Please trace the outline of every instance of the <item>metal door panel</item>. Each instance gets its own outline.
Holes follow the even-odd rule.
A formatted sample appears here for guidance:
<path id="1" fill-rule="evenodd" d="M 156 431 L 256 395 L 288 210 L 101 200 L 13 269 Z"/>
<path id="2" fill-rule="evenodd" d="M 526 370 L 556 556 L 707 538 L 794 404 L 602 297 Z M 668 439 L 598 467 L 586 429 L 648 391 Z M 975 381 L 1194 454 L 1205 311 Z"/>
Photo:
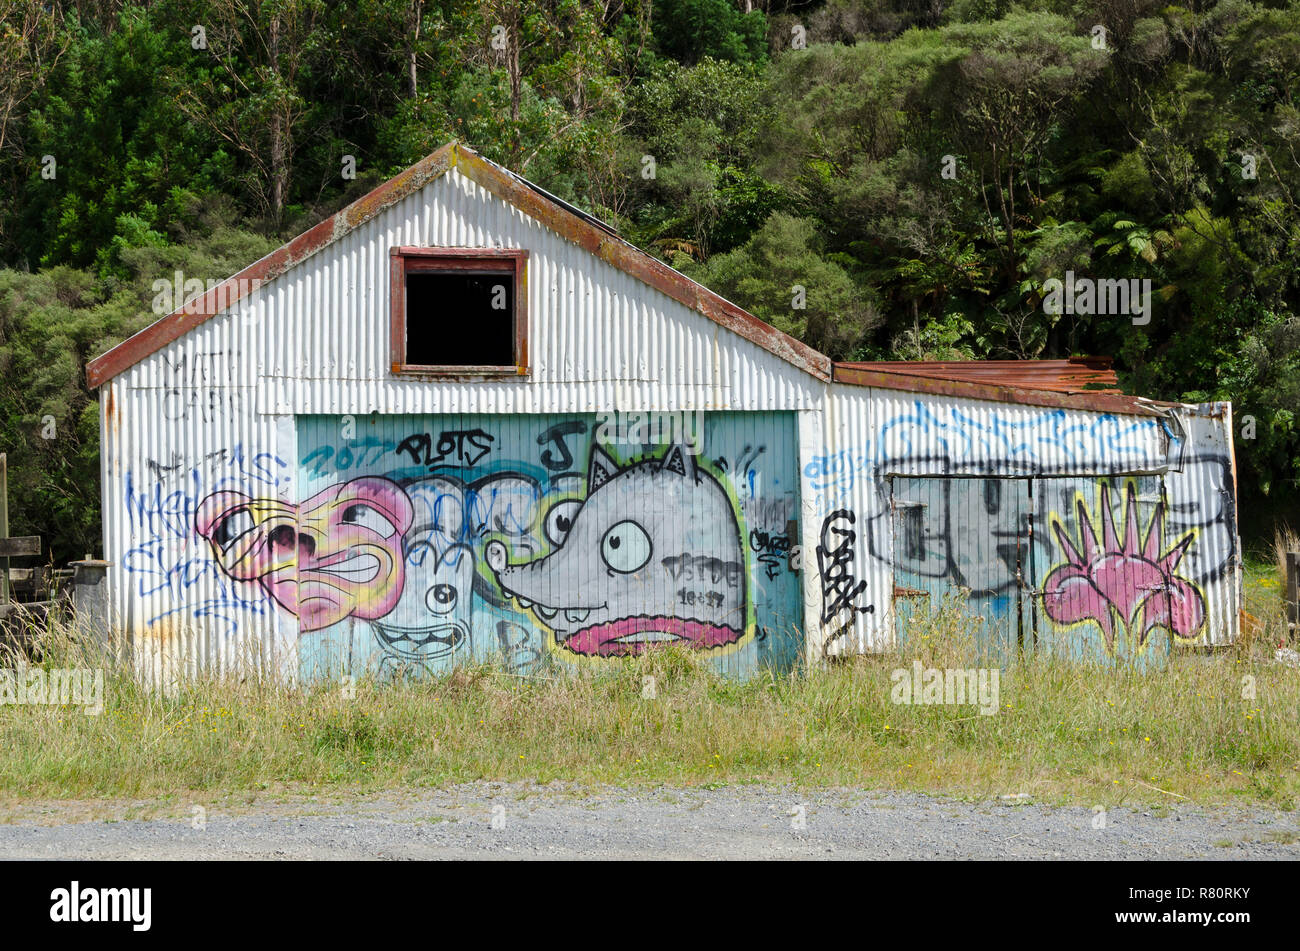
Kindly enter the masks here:
<path id="1" fill-rule="evenodd" d="M 947 593 L 964 592 L 975 627 L 976 643 L 982 654 L 994 658 L 1011 658 L 1025 635 L 1020 587 L 1027 551 L 1025 531 L 1029 509 L 1029 483 L 1026 479 L 895 477 L 892 489 L 896 631 L 901 643 L 908 641 L 918 609 L 933 609 Z"/>

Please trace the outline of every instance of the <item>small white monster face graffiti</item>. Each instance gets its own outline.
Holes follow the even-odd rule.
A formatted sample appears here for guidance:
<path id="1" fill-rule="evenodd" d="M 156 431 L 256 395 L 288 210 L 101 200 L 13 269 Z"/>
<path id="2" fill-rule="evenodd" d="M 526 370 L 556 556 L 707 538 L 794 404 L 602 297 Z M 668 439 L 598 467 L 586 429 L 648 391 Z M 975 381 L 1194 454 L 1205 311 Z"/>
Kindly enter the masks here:
<path id="1" fill-rule="evenodd" d="M 473 580 L 473 553 L 467 545 L 456 545 L 439 555 L 427 542 L 416 541 L 408 550 L 406 587 L 396 608 L 382 619 L 370 622 L 381 647 L 386 652 L 404 659 L 428 661 L 450 654 L 462 648 L 470 638 L 471 592 Z"/>
<path id="2" fill-rule="evenodd" d="M 675 642 L 702 649 L 717 649 L 740 641 L 747 628 L 746 576 L 740 527 L 726 491 L 713 475 L 697 467 L 695 457 L 677 444 L 662 458 L 637 462 L 620 469 L 604 451 L 593 445 L 589 468 L 587 499 L 558 502 L 546 515 L 545 531 L 555 550 L 538 560 L 511 566 L 504 544 L 490 542 L 484 553 L 501 589 L 553 631 L 558 645 L 583 656 L 633 655 L 658 644 Z"/>
<path id="3" fill-rule="evenodd" d="M 456 483 L 441 479 L 430 479 L 410 485 L 407 490 L 417 520 L 406 536 L 404 547 L 405 585 L 400 600 L 391 612 L 371 624 L 383 653 L 398 661 L 422 663 L 445 657 L 467 647 L 470 638 L 475 555 L 468 545 L 454 541 L 459 524 L 448 524 L 447 512 L 460 512 L 462 491 Z"/>

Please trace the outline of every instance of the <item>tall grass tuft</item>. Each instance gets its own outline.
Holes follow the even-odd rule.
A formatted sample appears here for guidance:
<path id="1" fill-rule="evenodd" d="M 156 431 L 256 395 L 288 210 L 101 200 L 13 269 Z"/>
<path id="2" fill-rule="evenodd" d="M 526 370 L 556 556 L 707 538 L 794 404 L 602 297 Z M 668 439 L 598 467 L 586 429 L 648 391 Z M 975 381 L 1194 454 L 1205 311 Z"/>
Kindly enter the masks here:
<path id="1" fill-rule="evenodd" d="M 1300 536 L 1283 522 L 1275 530 L 1273 548 L 1273 557 L 1278 573 L 1279 586 L 1284 604 L 1287 590 L 1287 554 L 1291 552 L 1300 552 Z"/>
<path id="2" fill-rule="evenodd" d="M 1286 558 L 1287 552 L 1300 552 L 1300 536 L 1286 524 L 1282 523 L 1276 527 L 1274 535 L 1273 554 L 1279 577 L 1285 582 L 1287 571 Z"/>

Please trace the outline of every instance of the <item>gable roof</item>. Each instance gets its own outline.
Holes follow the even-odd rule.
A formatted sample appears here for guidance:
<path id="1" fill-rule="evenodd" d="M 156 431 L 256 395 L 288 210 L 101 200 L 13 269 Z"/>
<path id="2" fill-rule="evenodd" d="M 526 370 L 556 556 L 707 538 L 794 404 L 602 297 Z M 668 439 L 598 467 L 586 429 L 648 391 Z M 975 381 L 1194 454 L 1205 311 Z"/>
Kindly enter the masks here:
<path id="1" fill-rule="evenodd" d="M 752 315 L 619 237 L 611 228 L 457 142 L 447 144 L 341 210 L 187 304 L 164 316 L 87 364 L 87 383 L 94 389 L 217 315 L 243 296 L 255 283 L 272 280 L 454 168 L 476 184 L 608 263 L 822 381 L 830 381 L 833 367 L 830 358 Z"/>

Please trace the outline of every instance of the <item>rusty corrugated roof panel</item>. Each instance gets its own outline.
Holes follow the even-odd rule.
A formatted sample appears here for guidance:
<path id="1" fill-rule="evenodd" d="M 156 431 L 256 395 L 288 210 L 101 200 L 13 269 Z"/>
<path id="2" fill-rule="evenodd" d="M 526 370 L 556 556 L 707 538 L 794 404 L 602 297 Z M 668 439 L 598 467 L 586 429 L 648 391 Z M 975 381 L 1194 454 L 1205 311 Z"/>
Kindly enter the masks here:
<path id="1" fill-rule="evenodd" d="M 1110 413 L 1151 416 L 1167 416 L 1170 408 L 1183 405 L 1127 395 L 1113 390 L 1080 390 L 1065 392 L 990 382 L 975 382 L 944 377 L 935 377 L 876 369 L 868 365 L 837 363 L 834 367 L 833 381 L 843 384 L 950 397 Z"/>
<path id="2" fill-rule="evenodd" d="M 1011 386 L 1020 388 L 1068 393 L 1102 390 L 1118 393 L 1118 379 L 1110 357 L 1077 357 L 1061 360 L 904 361 L 883 361 L 840 363 L 836 366 L 856 370 L 875 371 L 936 379 Z"/>

